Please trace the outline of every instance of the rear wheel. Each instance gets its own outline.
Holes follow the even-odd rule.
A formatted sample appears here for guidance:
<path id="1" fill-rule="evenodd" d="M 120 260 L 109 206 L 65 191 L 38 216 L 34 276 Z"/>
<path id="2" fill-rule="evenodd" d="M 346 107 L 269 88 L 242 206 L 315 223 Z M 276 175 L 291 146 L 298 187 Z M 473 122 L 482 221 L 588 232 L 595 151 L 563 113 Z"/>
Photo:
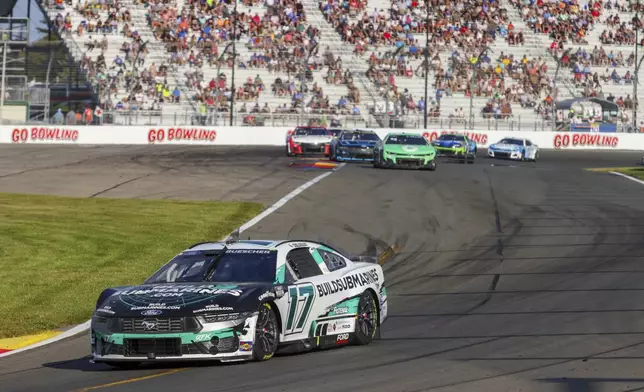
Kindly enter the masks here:
<path id="1" fill-rule="evenodd" d="M 255 338 L 253 350 L 253 360 L 258 361 L 265 361 L 272 358 L 278 346 L 278 335 L 279 337 L 277 317 L 271 304 L 267 303 L 264 303 L 260 305 L 258 318 L 255 333 Z"/>
<path id="2" fill-rule="evenodd" d="M 379 326 L 378 318 L 379 316 L 376 301 L 372 295 L 367 291 L 364 291 L 359 300 L 358 311 L 356 321 L 354 343 L 358 345 L 367 345 L 371 343 L 377 334 Z"/>

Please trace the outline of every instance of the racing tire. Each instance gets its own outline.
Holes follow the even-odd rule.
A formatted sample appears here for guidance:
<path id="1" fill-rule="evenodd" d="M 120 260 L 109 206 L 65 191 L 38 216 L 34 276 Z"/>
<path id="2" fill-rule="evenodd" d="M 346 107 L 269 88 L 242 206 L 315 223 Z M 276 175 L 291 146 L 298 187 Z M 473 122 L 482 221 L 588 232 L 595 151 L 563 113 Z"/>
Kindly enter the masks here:
<path id="1" fill-rule="evenodd" d="M 131 361 L 124 362 L 116 361 L 114 362 L 103 362 L 103 363 L 112 367 L 117 368 L 123 370 L 134 370 L 139 368 L 141 364 L 140 362 L 129 362 Z"/>
<path id="2" fill-rule="evenodd" d="M 364 291 L 360 297 L 358 307 L 353 343 L 357 345 L 368 345 L 379 335 L 379 312 L 376 300 L 370 292 Z"/>
<path id="3" fill-rule="evenodd" d="M 267 361 L 273 357 L 278 347 L 279 339 L 279 332 L 277 316 L 272 304 L 266 303 L 262 303 L 259 308 L 259 313 L 256 326 L 252 357 L 253 361 Z"/>
<path id="4" fill-rule="evenodd" d="M 435 160 L 431 162 L 428 169 L 430 171 L 436 171 L 437 167 L 436 161 Z"/>
<path id="5" fill-rule="evenodd" d="M 471 154 L 473 155 L 468 156 L 467 161 L 468 164 L 474 164 L 475 160 L 475 155 Z"/>
<path id="6" fill-rule="evenodd" d="M 373 162 L 373 167 L 378 169 L 382 168 L 381 161 L 382 154 L 378 157 L 374 157 Z"/>
<path id="7" fill-rule="evenodd" d="M 535 154 L 534 159 L 533 157 L 532 162 L 535 162 L 536 164 L 538 157 L 539 159 L 539 154 L 538 150 Z"/>

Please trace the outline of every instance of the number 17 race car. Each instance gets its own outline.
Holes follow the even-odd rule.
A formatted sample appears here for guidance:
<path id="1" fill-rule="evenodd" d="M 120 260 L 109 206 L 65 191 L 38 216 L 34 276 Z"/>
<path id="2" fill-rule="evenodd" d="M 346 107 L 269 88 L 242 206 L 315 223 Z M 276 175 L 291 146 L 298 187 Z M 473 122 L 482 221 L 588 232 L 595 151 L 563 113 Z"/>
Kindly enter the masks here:
<path id="1" fill-rule="evenodd" d="M 142 362 L 211 360 L 222 361 L 266 361 L 276 353 L 296 352 L 347 344 L 366 345 L 380 337 L 380 326 L 387 317 L 387 298 L 382 267 L 374 261 L 363 257 L 351 258 L 322 243 L 305 240 L 264 241 L 258 240 L 199 243 L 177 255 L 139 286 L 107 288 L 98 298 L 90 329 L 92 361 L 123 367 L 135 367 Z"/>

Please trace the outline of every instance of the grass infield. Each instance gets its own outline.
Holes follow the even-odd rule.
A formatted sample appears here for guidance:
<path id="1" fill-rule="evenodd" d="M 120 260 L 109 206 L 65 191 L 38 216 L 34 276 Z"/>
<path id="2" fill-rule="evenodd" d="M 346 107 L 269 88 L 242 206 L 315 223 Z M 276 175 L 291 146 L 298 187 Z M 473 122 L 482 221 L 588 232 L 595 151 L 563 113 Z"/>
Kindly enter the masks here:
<path id="1" fill-rule="evenodd" d="M 89 319 L 100 291 L 110 286 L 135 284 L 140 283 L 176 254 L 193 243 L 209 240 L 219 240 L 261 211 L 263 205 L 252 203 L 230 202 L 189 202 L 181 201 L 54 197 L 50 196 L 0 193 L 0 292 L 0 338 L 18 336 L 80 323 Z"/>
<path id="2" fill-rule="evenodd" d="M 620 173 L 639 179 L 644 180 L 644 167 L 640 166 L 641 167 L 625 167 L 603 168 L 594 168 L 589 170 L 597 172 L 616 172 Z"/>

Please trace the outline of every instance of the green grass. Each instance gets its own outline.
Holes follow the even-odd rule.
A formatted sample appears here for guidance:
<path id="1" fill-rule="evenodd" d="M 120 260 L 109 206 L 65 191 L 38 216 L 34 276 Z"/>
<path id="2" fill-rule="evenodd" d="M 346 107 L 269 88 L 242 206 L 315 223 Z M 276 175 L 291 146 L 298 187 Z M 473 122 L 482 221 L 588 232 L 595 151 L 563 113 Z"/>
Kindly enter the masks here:
<path id="1" fill-rule="evenodd" d="M 254 203 L 224 202 L 197 202 L 119 199 L 89 199 L 0 193 L 0 316 L 0 337 L 13 337 L 80 323 L 90 318 L 98 296 L 103 289 L 112 286 L 140 283 L 176 254 L 195 242 L 221 239 L 260 211 L 264 207 Z"/>
<path id="2" fill-rule="evenodd" d="M 587 169 L 596 172 L 616 172 L 631 176 L 640 179 L 644 180 L 644 167 L 616 167 L 612 168 L 599 168 Z"/>

